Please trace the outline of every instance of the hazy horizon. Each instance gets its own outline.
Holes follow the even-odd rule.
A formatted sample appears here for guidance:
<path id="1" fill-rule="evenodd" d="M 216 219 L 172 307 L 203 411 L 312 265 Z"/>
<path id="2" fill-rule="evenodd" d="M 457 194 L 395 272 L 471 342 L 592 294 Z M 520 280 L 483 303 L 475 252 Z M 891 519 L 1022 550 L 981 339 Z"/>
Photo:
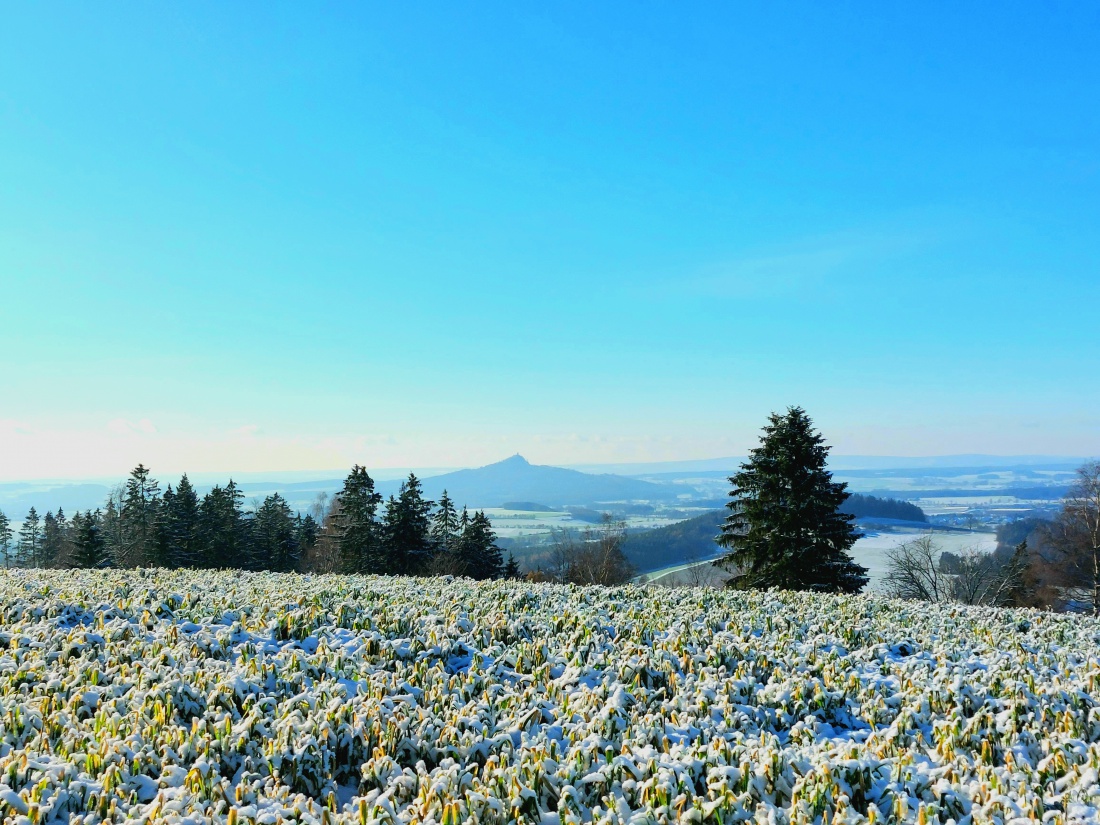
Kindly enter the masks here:
<path id="1" fill-rule="evenodd" d="M 399 480 L 411 473 L 424 478 L 465 469 L 473 469 L 503 462 L 514 456 L 521 456 L 531 464 L 566 468 L 583 472 L 628 475 L 643 475 L 665 472 L 715 471 L 734 470 L 748 455 L 681 460 L 568 464 L 550 461 L 534 461 L 519 453 L 500 456 L 483 464 L 440 466 L 395 466 L 387 467 L 363 465 L 376 480 Z M 953 469 L 973 466 L 985 468 L 1038 465 L 1074 466 L 1093 457 L 1086 455 L 1023 455 L 959 454 L 916 456 L 876 456 L 832 454 L 829 458 L 829 466 L 833 471 L 884 469 Z M 306 470 L 278 469 L 254 471 L 225 471 L 196 468 L 161 468 L 142 462 L 163 483 L 173 483 L 174 479 L 185 474 L 195 483 L 219 483 L 231 478 L 239 482 L 267 481 L 289 483 L 339 479 L 346 475 L 351 466 Z M 113 475 L 14 477 L 0 477 L 0 484 L 73 483 L 120 483 L 129 471 Z"/>
<path id="2" fill-rule="evenodd" d="M 802 405 L 837 455 L 1100 455 L 1100 341 L 1094 317 L 1100 302 L 1100 52 L 1095 46 L 1100 10 L 1084 5 L 1038 10 L 1026 5 L 824 7 L 810 2 L 768 7 L 482 6 L 98 6 L 64 3 L 10 6 L 0 36 L 0 387 L 0 478 L 120 478 L 140 462 L 166 477 L 187 469 L 212 474 L 312 472 L 351 467 L 473 467 L 519 451 L 533 462 L 568 466 L 690 460 L 747 454 L 771 412 Z"/>

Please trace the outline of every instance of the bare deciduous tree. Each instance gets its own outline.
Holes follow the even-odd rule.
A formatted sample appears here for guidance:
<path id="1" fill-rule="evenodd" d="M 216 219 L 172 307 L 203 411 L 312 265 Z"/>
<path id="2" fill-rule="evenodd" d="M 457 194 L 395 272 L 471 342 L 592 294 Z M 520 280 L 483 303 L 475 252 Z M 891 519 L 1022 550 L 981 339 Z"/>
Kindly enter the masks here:
<path id="1" fill-rule="evenodd" d="M 310 506 L 309 513 L 318 524 L 324 524 L 332 508 L 333 499 L 327 492 L 322 491 L 317 493 L 316 497 Z"/>
<path id="2" fill-rule="evenodd" d="M 686 565 L 678 571 L 658 579 L 656 583 L 668 587 L 723 587 L 730 576 L 728 572 L 717 566 L 714 560 L 708 561 L 700 560 L 698 555 L 692 554 L 685 559 Z"/>
<path id="3" fill-rule="evenodd" d="M 1100 617 L 1100 460 L 1087 463 L 1078 469 L 1076 480 L 1064 499 L 1063 514 L 1064 518 L 1075 525 L 1079 533 L 1084 539 L 1084 547 L 1091 580 L 1091 597 L 1093 614 Z"/>
<path id="4" fill-rule="evenodd" d="M 435 577 L 449 575 L 456 577 L 467 576 L 469 572 L 467 562 L 460 554 L 447 549 L 441 549 L 434 554 L 427 563 L 426 575 Z"/>
<path id="5" fill-rule="evenodd" d="M 887 551 L 888 571 L 885 581 L 887 593 L 896 598 L 945 603 L 953 602 L 971 605 L 1001 606 L 1013 603 L 1019 590 L 1022 577 L 1027 566 L 1026 546 L 1022 545 L 1010 559 L 1005 561 L 977 548 L 969 548 L 952 557 L 951 564 L 945 564 L 942 549 L 929 533 Z"/>
<path id="6" fill-rule="evenodd" d="M 303 572 L 324 573 L 341 572 L 342 568 L 334 518 L 339 514 L 339 498 L 330 498 L 324 493 L 320 493 L 311 509 L 311 515 L 320 514 L 323 518 L 317 522 L 322 525 L 316 540 L 303 557 L 300 564 Z"/>
<path id="7" fill-rule="evenodd" d="M 888 572 L 885 580 L 886 590 L 889 595 L 896 598 L 936 602 L 948 601 L 951 587 L 948 577 L 941 571 L 940 560 L 941 550 L 929 533 L 886 551 L 888 562 Z"/>
<path id="8" fill-rule="evenodd" d="M 628 582 L 635 572 L 621 549 L 625 535 L 625 523 L 614 519 L 606 514 L 599 527 L 588 527 L 579 535 L 569 530 L 555 531 L 551 544 L 549 576 L 556 581 L 580 584 L 616 585 Z"/>

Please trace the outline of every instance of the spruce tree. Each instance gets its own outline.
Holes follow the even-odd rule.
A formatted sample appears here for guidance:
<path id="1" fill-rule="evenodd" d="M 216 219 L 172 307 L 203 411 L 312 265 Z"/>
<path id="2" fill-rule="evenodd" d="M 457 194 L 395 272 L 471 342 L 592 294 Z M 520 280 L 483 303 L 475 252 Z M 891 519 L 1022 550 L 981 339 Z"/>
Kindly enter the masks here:
<path id="1" fill-rule="evenodd" d="M 172 569 L 178 566 L 175 562 L 176 549 L 175 545 L 173 524 L 174 518 L 175 492 L 169 483 L 160 499 L 160 504 L 156 513 L 152 550 L 148 562 L 154 566 Z"/>
<path id="2" fill-rule="evenodd" d="M 47 567 L 55 566 L 63 553 L 64 529 L 67 525 L 63 512 L 59 510 L 58 517 L 48 510 L 42 521 L 42 542 L 40 559 L 36 566 Z"/>
<path id="3" fill-rule="evenodd" d="M 340 570 L 345 573 L 385 573 L 382 551 L 381 529 L 377 519 L 377 511 L 383 497 L 375 491 L 374 483 L 364 467 L 354 465 L 338 495 L 332 518 L 337 544 Z"/>
<path id="4" fill-rule="evenodd" d="M 416 575 L 423 572 L 432 554 L 431 524 L 430 520 L 431 502 L 423 499 L 421 484 L 414 474 L 410 474 L 408 480 L 402 484 L 397 497 L 390 497 L 383 520 L 383 532 L 386 561 L 384 572 L 400 575 Z"/>
<path id="5" fill-rule="evenodd" d="M 60 539 L 59 546 L 52 563 L 56 566 L 64 567 L 69 566 L 72 555 L 75 549 L 75 528 L 73 522 L 65 516 L 63 509 L 59 507 L 56 518 L 57 527 Z"/>
<path id="6" fill-rule="evenodd" d="M 454 550 L 458 537 L 458 515 L 453 503 L 446 490 L 444 489 L 431 520 L 431 536 L 437 552 L 450 552 Z"/>
<path id="7" fill-rule="evenodd" d="M 11 527 L 9 518 L 0 510 L 0 561 L 5 569 L 11 566 L 12 543 L 13 533 Z"/>
<path id="8" fill-rule="evenodd" d="M 231 479 L 225 487 L 216 486 L 205 495 L 199 507 L 199 535 L 202 545 L 201 565 L 210 568 L 246 568 L 251 566 L 250 524 L 241 509 L 242 494 Z"/>
<path id="9" fill-rule="evenodd" d="M 37 567 L 41 565 L 42 559 L 42 532 L 41 519 L 33 505 L 20 529 L 16 555 L 18 564 L 23 567 Z"/>
<path id="10" fill-rule="evenodd" d="M 464 573 L 462 562 L 458 552 L 460 540 L 459 518 L 453 502 L 445 489 L 431 518 L 432 566 L 433 571 L 460 575 Z"/>
<path id="11" fill-rule="evenodd" d="M 150 476 L 150 471 L 140 463 L 132 472 L 126 484 L 125 493 L 121 509 L 123 536 L 120 561 L 125 566 L 139 566 L 151 563 L 156 555 L 154 544 L 156 524 L 156 512 L 159 501 L 159 483 Z"/>
<path id="12" fill-rule="evenodd" d="M 106 542 L 100 527 L 101 515 L 98 510 L 94 513 L 88 512 L 82 516 L 79 512 L 73 519 L 73 526 L 75 534 L 74 543 L 74 549 L 71 560 L 72 566 L 82 568 L 96 568 L 104 566 L 108 560 Z"/>
<path id="13" fill-rule="evenodd" d="M 855 593 L 867 583 L 866 569 L 854 562 L 848 552 L 860 535 L 853 527 L 854 517 L 839 510 L 849 496 L 843 483 L 834 482 L 826 467 L 828 449 L 822 436 L 814 431 L 812 422 L 803 409 L 792 406 L 785 415 L 771 413 L 759 445 L 731 481 L 730 512 L 716 541 L 730 550 L 720 564 L 735 575 L 730 585 L 742 588 L 780 587 L 784 589 Z"/>
<path id="14" fill-rule="evenodd" d="M 203 550 L 200 526 L 200 506 L 198 497 L 186 474 L 183 474 L 175 491 L 169 486 L 162 497 L 158 510 L 157 531 L 158 564 L 170 568 L 192 568 L 201 566 L 203 559 Z"/>
<path id="15" fill-rule="evenodd" d="M 101 529 L 105 539 L 108 557 L 119 567 L 128 566 L 124 563 L 125 555 L 124 547 L 125 541 L 125 533 L 123 521 L 121 515 L 122 503 L 124 499 L 124 488 L 118 484 L 110 493 L 100 521 Z"/>
<path id="16" fill-rule="evenodd" d="M 510 552 L 502 574 L 502 578 L 510 580 L 517 580 L 521 578 L 521 574 L 519 566 L 515 559 L 513 554 Z"/>
<path id="17" fill-rule="evenodd" d="M 500 578 L 504 570 L 501 550 L 496 544 L 496 536 L 490 521 L 483 511 L 478 511 L 466 520 L 459 544 L 459 553 L 462 559 L 466 575 L 479 580 L 483 580 Z"/>
<path id="18" fill-rule="evenodd" d="M 303 515 L 299 513 L 296 519 L 296 539 L 299 549 L 299 567 L 318 541 L 321 530 L 316 520 L 309 514 Z"/>
<path id="19" fill-rule="evenodd" d="M 299 535 L 293 515 L 287 501 L 276 493 L 267 497 L 256 512 L 253 523 L 253 535 L 257 563 L 256 567 L 279 572 L 294 572 L 298 567 L 300 554 Z"/>

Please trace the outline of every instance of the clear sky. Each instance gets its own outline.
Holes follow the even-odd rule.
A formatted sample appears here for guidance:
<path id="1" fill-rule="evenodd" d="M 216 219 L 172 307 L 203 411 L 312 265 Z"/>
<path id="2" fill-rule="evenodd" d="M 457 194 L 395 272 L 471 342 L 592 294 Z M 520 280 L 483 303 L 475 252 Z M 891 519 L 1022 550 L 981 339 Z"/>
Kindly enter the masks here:
<path id="1" fill-rule="evenodd" d="M 804 405 L 838 453 L 921 455 L 966 452 L 1100 455 L 1100 5 L 1093 3 L 520 4 L 204 3 L 8 3 L 0 21 L 0 478 L 120 476 L 140 460 L 162 473 L 483 464 L 519 451 L 539 464 L 682 459 L 744 454 L 771 410 Z"/>

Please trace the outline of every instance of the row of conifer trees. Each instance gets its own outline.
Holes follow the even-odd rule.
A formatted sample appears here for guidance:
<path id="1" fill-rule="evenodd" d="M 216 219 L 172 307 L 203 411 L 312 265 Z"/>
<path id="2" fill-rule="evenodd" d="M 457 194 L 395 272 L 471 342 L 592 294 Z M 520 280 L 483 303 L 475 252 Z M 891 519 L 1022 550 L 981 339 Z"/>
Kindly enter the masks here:
<path id="1" fill-rule="evenodd" d="M 0 512 L 0 559 L 5 567 L 106 567 L 227 568 L 254 570 L 416 575 L 448 573 L 482 579 L 519 576 L 514 558 L 504 561 L 491 524 L 483 512 L 458 511 L 445 492 L 437 504 L 423 498 L 420 481 L 411 474 L 398 493 L 384 502 L 364 468 L 355 465 L 332 504 L 314 514 L 295 513 L 280 494 L 274 493 L 250 510 L 243 506 L 244 496 L 232 480 L 200 497 L 186 475 L 163 490 L 147 468 L 140 464 L 101 508 L 67 517 L 61 509 L 41 515 L 32 507 L 16 534 Z"/>

